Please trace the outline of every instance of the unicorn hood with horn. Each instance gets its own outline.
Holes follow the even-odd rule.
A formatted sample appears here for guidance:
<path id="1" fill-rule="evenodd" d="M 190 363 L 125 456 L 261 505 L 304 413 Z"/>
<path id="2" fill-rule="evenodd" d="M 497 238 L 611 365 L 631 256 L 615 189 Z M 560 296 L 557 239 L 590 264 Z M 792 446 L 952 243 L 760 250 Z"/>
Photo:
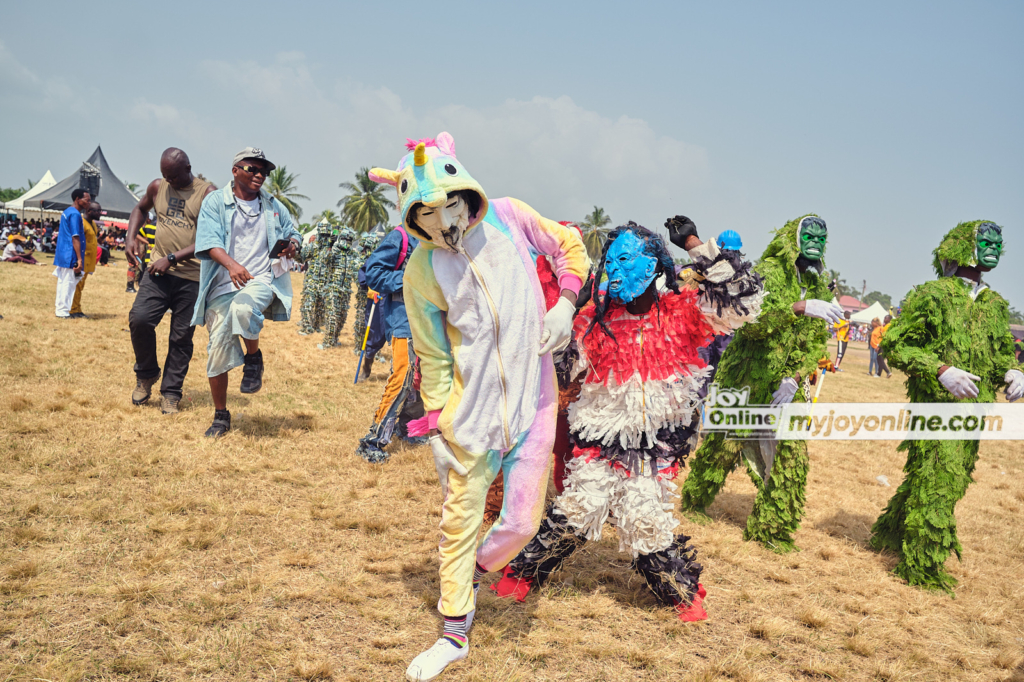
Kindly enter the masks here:
<path id="1" fill-rule="evenodd" d="M 397 188 L 399 209 L 404 227 L 422 240 L 408 259 L 402 287 L 411 331 L 422 374 L 420 390 L 432 432 L 430 443 L 445 498 L 441 523 L 441 613 L 450 620 L 464 617 L 474 609 L 473 564 L 488 571 L 501 570 L 535 534 L 541 520 L 555 433 L 557 393 L 551 350 L 570 338 L 576 297 L 590 267 L 583 241 L 573 230 L 545 218 L 521 201 L 512 198 L 490 199 L 457 159 L 452 135 L 443 132 L 435 138 L 408 142 L 409 151 L 394 170 L 372 168 L 370 178 Z M 456 639 L 443 639 L 411 664 L 408 679 L 433 679 L 426 671 L 458 659 Z M 505 493 L 502 514 L 477 549 L 476 539 L 483 517 L 486 493 L 500 469 L 504 473 Z M 539 255 L 548 256 L 561 290 L 561 300 L 548 312 L 535 263 Z"/>
<path id="2" fill-rule="evenodd" d="M 396 171 L 375 168 L 370 171 L 370 178 L 376 182 L 392 185 L 398 190 L 398 206 L 402 221 L 412 233 L 422 241 L 457 253 L 464 233 L 481 222 L 488 210 L 488 200 L 482 188 L 456 158 L 453 137 L 447 133 L 441 133 L 436 139 L 408 140 L 406 146 L 410 153 L 403 157 Z M 410 209 L 415 207 L 420 215 L 409 218 Z"/>

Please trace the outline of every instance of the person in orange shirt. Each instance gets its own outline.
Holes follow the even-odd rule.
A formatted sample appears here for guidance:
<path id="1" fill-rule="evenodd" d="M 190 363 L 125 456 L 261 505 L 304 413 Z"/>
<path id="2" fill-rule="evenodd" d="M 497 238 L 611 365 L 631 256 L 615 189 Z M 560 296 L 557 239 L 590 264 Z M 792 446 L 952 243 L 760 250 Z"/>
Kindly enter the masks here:
<path id="1" fill-rule="evenodd" d="M 835 370 L 841 373 L 840 365 L 846 351 L 850 337 L 851 326 L 850 321 L 850 311 L 844 312 L 844 318 L 833 325 L 838 343 L 837 356 L 835 363 Z"/>
<path id="2" fill-rule="evenodd" d="M 873 321 L 873 329 L 871 334 L 870 343 L 872 349 L 872 353 L 876 361 L 875 366 L 877 374 L 872 376 L 880 377 L 883 370 L 887 373 L 887 378 L 892 378 L 892 373 L 887 364 L 880 348 L 880 343 L 892 320 L 891 316 L 887 315 L 884 320 L 884 325 L 878 324 L 876 327 L 877 320 Z"/>

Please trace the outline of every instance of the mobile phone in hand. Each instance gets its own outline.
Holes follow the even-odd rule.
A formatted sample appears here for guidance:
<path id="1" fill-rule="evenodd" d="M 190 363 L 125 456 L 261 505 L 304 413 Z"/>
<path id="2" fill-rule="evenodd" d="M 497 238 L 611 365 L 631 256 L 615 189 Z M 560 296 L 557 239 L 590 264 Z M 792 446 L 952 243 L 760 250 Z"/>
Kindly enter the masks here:
<path id="1" fill-rule="evenodd" d="M 279 239 L 274 246 L 270 252 L 269 256 L 272 260 L 274 258 L 279 258 L 282 252 L 287 249 L 291 242 L 289 239 Z"/>

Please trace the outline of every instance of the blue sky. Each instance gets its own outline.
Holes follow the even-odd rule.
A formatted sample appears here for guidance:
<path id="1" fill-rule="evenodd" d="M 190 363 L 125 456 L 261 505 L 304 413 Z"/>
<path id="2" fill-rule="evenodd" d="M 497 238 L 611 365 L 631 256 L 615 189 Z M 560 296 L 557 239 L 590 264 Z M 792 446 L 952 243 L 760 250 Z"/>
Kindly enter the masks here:
<path id="1" fill-rule="evenodd" d="M 341 198 L 338 186 L 363 165 L 395 166 L 405 137 L 424 137 L 446 130 L 454 135 L 460 159 L 492 196 L 516 196 L 553 219 L 579 219 L 595 205 L 603 206 L 617 224 L 632 219 L 654 229 L 676 212 L 692 216 L 705 238 L 731 228 L 742 234 L 749 255 L 759 255 L 774 228 L 805 212 L 819 212 L 831 227 L 827 262 L 853 284 L 900 297 L 914 284 L 930 278 L 930 250 L 960 220 L 988 218 L 1005 226 L 1008 254 L 987 281 L 1024 310 L 1024 279 L 1014 267 L 1024 214 L 1024 119 L 1020 114 L 1024 90 L 1024 6 L 1020 3 L 400 3 L 23 3 L 6 8 L 0 32 L 0 186 L 19 186 L 51 169 L 58 179 L 72 173 L 99 143 L 121 179 L 142 183 L 158 176 L 158 153 L 171 144 L 186 149 L 196 170 L 223 184 L 234 152 L 252 143 L 299 176 L 307 218 Z"/>

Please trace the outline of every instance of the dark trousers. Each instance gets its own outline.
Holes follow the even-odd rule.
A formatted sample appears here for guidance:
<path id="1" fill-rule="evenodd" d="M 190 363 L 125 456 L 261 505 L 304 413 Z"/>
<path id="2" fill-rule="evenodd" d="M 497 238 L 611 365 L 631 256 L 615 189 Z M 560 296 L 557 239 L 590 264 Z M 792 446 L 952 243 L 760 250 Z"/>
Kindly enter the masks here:
<path id="1" fill-rule="evenodd" d="M 166 311 L 171 310 L 171 315 L 168 348 L 161 387 L 161 394 L 182 397 L 182 388 L 193 352 L 193 340 L 194 328 L 190 324 L 199 290 L 199 283 L 171 275 L 153 277 L 147 272 L 142 278 L 139 290 L 129 315 L 129 324 L 136 361 L 134 368 L 138 379 L 148 379 L 160 376 L 155 329 L 162 319 Z"/>
<path id="2" fill-rule="evenodd" d="M 733 338 L 735 334 L 716 334 L 708 345 L 698 348 L 698 356 L 714 368 L 712 372 L 707 379 L 698 390 L 698 396 L 703 400 L 707 395 L 710 384 L 714 382 L 714 377 L 717 372 L 720 361 Z"/>
<path id="3" fill-rule="evenodd" d="M 848 342 L 840 340 L 838 341 L 837 357 L 835 363 L 834 363 L 836 367 L 839 367 L 844 356 L 848 346 Z"/>
<path id="4" fill-rule="evenodd" d="M 366 350 L 367 356 L 375 354 L 382 349 L 386 342 L 380 304 L 378 303 L 374 308 L 372 317 L 367 317 L 367 324 L 370 328 L 369 334 L 367 338 Z M 367 301 L 366 306 L 366 312 L 369 316 L 370 309 L 373 305 L 373 301 Z"/>
<path id="5" fill-rule="evenodd" d="M 878 351 L 877 356 L 877 361 L 876 368 L 878 376 L 882 376 L 881 375 L 884 370 L 887 374 L 891 374 L 891 371 L 888 366 L 883 353 L 880 351 Z"/>

